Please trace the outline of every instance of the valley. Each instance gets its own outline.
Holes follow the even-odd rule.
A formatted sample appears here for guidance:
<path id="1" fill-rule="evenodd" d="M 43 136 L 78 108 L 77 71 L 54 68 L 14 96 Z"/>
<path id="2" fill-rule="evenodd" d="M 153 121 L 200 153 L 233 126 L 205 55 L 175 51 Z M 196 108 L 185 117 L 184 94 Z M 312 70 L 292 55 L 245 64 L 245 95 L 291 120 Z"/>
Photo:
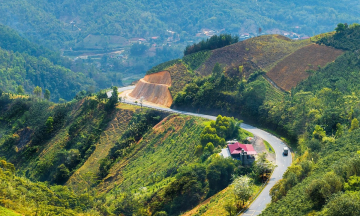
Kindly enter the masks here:
<path id="1" fill-rule="evenodd" d="M 276 215 L 339 216 L 357 215 L 360 210 L 360 54 L 359 2 L 350 1 L 249 1 L 177 2 L 171 1 L 73 1 L 5 0 L 0 6 L 0 86 L 0 215 L 129 216 L 149 216 Z"/>

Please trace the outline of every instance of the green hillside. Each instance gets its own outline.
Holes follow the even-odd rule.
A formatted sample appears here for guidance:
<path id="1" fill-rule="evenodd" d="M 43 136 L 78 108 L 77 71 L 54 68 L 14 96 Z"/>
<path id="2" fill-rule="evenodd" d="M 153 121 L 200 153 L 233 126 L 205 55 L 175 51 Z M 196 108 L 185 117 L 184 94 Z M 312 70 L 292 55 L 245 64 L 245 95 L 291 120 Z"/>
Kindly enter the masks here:
<path id="1" fill-rule="evenodd" d="M 215 1 L 210 3 L 205 1 L 195 2 L 187 1 L 180 3 L 176 1 L 137 1 L 121 2 L 112 0 L 105 3 L 101 1 L 84 2 L 67 0 L 63 1 L 19 0 L 14 1 L 6 0 L 2 5 L 0 11 L 3 15 L 0 22 L 19 30 L 29 37 L 44 38 L 48 44 L 53 43 L 58 46 L 62 46 L 68 42 L 77 39 L 84 38 L 90 34 L 118 35 L 128 38 L 134 37 L 157 36 L 163 34 L 168 28 L 187 38 L 192 38 L 200 28 L 214 28 L 218 30 L 225 28 L 227 32 L 234 33 L 240 30 L 256 33 L 259 26 L 265 30 L 276 28 L 287 30 L 295 30 L 295 26 L 299 26 L 301 32 L 311 35 L 331 30 L 336 23 L 343 22 L 353 23 L 359 21 L 358 11 L 359 3 L 352 1 L 309 1 L 305 2 L 291 1 L 279 1 L 275 2 L 263 1 L 257 1 L 255 5 L 253 1 Z M 75 28 L 70 22 L 75 21 Z M 187 17 L 182 19 L 179 17 Z"/>
<path id="2" fill-rule="evenodd" d="M 309 77 L 302 81 L 288 93 L 281 92 L 268 82 L 262 71 L 253 72 L 248 78 L 243 79 L 243 68 L 234 68 L 232 73 L 216 64 L 210 76 L 196 79 L 185 87 L 175 98 L 173 106 L 184 109 L 199 110 L 210 112 L 215 109 L 236 116 L 248 117 L 254 120 L 254 123 L 272 130 L 288 138 L 289 142 L 296 153 L 296 159 L 293 164 L 286 172 L 281 180 L 271 190 L 272 202 L 261 215 L 355 215 L 360 211 L 358 170 L 360 157 L 357 153 L 360 149 L 360 143 L 358 143 L 360 110 L 358 94 L 359 94 L 359 69 L 358 46 L 360 28 L 357 24 L 348 26 L 340 23 L 336 29 L 336 33 L 318 36 L 313 39 L 319 44 L 330 46 L 347 51 L 341 55 L 333 62 L 329 62 L 326 66 L 307 71 Z"/>
<path id="3" fill-rule="evenodd" d="M 59 53 L 52 51 L 41 46 L 37 45 L 22 37 L 15 31 L 6 26 L 0 25 L 0 75 L 2 79 L 0 81 L 0 89 L 7 92 L 31 94 L 36 86 L 42 87 L 44 93 L 46 89 L 50 90 L 52 101 L 57 101 L 61 98 L 67 100 L 72 100 L 79 91 L 87 91 L 92 92 L 100 88 L 107 88 L 113 84 L 122 85 L 121 77 L 112 72 L 103 73 L 93 66 L 85 63 L 78 62 L 74 62 L 67 58 L 61 57 Z M 22 86 L 25 92 L 18 91 L 18 86 Z"/>
<path id="4" fill-rule="evenodd" d="M 65 215 L 130 215 L 134 214 L 149 215 L 165 211 L 170 215 L 178 215 L 184 211 L 190 210 L 200 203 L 229 186 L 231 179 L 240 175 L 248 174 L 252 183 L 261 184 L 260 174 L 271 172 L 271 164 L 256 166 L 242 166 L 236 161 L 219 158 L 218 153 L 226 146 L 225 139 L 237 139 L 243 141 L 250 135 L 238 127 L 239 121 L 233 118 L 218 116 L 216 122 L 189 116 L 176 115 L 140 107 L 117 103 L 117 97 L 103 98 L 103 92 L 99 92 L 96 96 L 84 96 L 67 103 L 57 104 L 32 96 L 15 95 L 2 92 L 0 96 L 0 157 L 7 159 L 0 171 L 5 183 L 0 184 L 5 192 L 0 195 L 0 205 L 22 214 L 29 214 L 39 211 L 54 214 L 62 210 Z M 16 166 L 16 178 L 23 183 L 17 184 L 6 170 L 11 168 L 13 173 Z M 34 195 L 36 200 L 34 204 L 27 204 Z M 56 204 L 56 197 L 61 197 L 62 201 Z M 15 205 L 19 200 L 23 200 L 21 205 Z"/>

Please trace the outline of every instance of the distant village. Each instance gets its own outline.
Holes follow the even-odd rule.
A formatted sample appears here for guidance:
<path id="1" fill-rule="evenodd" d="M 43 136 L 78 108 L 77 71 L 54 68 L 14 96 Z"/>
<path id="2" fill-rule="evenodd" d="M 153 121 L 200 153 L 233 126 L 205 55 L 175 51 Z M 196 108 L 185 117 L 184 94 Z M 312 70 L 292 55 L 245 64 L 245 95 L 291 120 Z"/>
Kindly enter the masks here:
<path id="1" fill-rule="evenodd" d="M 145 38 L 141 37 L 136 37 L 128 39 L 121 36 L 113 35 L 103 36 L 105 35 L 96 35 L 90 34 L 81 41 L 77 42 L 75 46 L 64 52 L 64 55 L 70 56 L 74 56 L 74 60 L 79 59 L 85 59 L 92 58 L 93 60 L 100 59 L 105 53 L 109 58 L 118 59 L 122 61 L 124 65 L 131 66 L 132 62 L 129 57 L 129 53 L 130 47 L 134 44 L 143 44 L 147 46 L 146 50 L 143 54 L 143 56 L 150 57 L 156 56 L 157 50 L 161 50 L 165 47 L 184 47 L 195 43 L 203 39 L 211 38 L 211 36 L 226 33 L 225 29 L 219 29 L 221 30 L 204 28 L 195 33 L 194 37 L 183 37 L 178 33 L 171 30 L 167 30 L 161 35 L 150 36 Z M 311 38 L 307 35 L 278 29 L 273 29 L 262 31 L 259 29 L 258 33 L 250 32 L 240 32 L 238 33 L 240 41 L 263 35 L 272 34 L 279 34 L 294 40 L 303 40 Z M 300 27 L 296 26 L 292 29 L 300 31 Z M 98 62 L 95 62 L 99 68 L 102 65 Z"/>

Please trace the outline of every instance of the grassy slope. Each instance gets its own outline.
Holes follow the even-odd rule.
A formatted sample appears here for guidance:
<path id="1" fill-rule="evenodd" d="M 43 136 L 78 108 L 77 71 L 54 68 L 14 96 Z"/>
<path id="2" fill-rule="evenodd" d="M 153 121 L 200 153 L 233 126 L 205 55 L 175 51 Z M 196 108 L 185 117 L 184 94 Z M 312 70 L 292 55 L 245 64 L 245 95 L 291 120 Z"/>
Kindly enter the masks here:
<path id="1" fill-rule="evenodd" d="M 134 112 L 138 108 L 130 106 L 124 104 L 120 104 L 116 113 L 113 119 L 109 123 L 105 131 L 101 134 L 99 142 L 96 144 L 96 148 L 92 154 L 87 160 L 70 178 L 67 183 L 68 185 L 73 187 L 76 190 L 83 189 L 84 185 L 82 185 L 87 183 L 82 180 L 84 175 L 89 172 L 96 175 L 99 170 L 99 161 L 107 156 L 110 150 L 115 144 L 116 142 L 125 130 Z"/>
<path id="2" fill-rule="evenodd" d="M 154 192 L 164 186 L 172 180 L 170 173 L 175 171 L 179 166 L 188 164 L 199 159 L 194 154 L 195 145 L 199 143 L 199 135 L 204 127 L 203 120 L 196 117 L 172 115 L 161 122 L 145 135 L 138 143 L 131 153 L 126 157 L 121 159 L 114 165 L 104 183 L 100 185 L 101 190 L 107 190 L 111 189 L 116 185 L 123 189 L 130 189 L 135 192 L 141 187 L 147 187 L 147 193 Z"/>
<path id="3" fill-rule="evenodd" d="M 18 216 L 22 214 L 15 213 L 14 211 L 13 211 L 6 208 L 0 206 L 0 215 L 9 216 Z"/>

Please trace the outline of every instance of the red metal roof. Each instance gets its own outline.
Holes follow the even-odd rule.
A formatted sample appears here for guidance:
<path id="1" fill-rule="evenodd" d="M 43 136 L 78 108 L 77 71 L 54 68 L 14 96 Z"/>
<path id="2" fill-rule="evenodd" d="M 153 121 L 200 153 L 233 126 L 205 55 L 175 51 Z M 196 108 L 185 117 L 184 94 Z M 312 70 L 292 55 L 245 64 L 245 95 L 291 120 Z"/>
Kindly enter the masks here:
<path id="1" fill-rule="evenodd" d="M 228 146 L 229 150 L 232 155 L 235 154 L 240 154 L 241 152 L 241 150 L 243 150 L 249 155 L 255 155 L 257 154 L 252 145 L 250 144 L 241 144 L 238 142 L 237 142 L 233 144 L 228 144 Z"/>

